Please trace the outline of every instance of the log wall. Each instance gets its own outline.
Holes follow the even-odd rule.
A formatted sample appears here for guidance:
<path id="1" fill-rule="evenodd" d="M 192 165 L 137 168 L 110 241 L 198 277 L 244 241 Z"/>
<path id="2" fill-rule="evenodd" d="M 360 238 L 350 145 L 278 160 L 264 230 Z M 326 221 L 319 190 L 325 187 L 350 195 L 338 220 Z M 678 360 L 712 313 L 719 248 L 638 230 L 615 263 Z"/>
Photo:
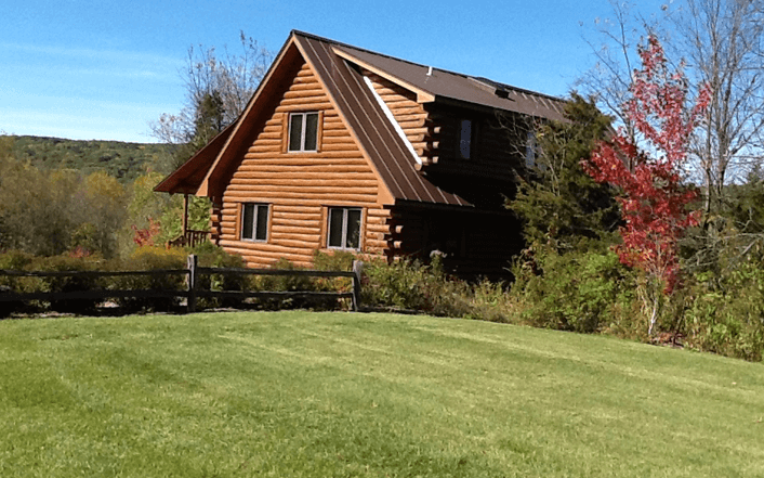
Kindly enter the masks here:
<path id="1" fill-rule="evenodd" d="M 308 64 L 303 64 L 284 92 L 273 114 L 256 136 L 225 190 L 222 202 L 220 226 L 221 237 L 219 243 L 228 251 L 242 255 L 249 267 L 265 267 L 282 258 L 301 266 L 311 266 L 314 250 L 326 248 L 327 222 L 327 208 L 333 206 L 363 208 L 361 252 L 375 254 L 383 252 L 387 245 L 389 211 L 378 204 L 378 195 L 381 185 Z M 318 152 L 288 153 L 287 149 L 289 112 L 320 111 Z M 267 242 L 240 241 L 241 204 L 246 202 L 270 203 L 270 224 Z"/>
<path id="2" fill-rule="evenodd" d="M 369 71 L 364 71 L 365 76 L 369 77 L 375 90 L 390 110 L 416 152 L 427 163 L 436 153 L 438 129 L 423 106 L 416 101 L 416 94 Z"/>
<path id="3" fill-rule="evenodd" d="M 390 221 L 399 227 L 393 227 L 395 250 L 395 256 L 417 258 L 427 262 L 430 258 L 430 253 L 436 249 L 445 255 L 443 262 L 447 271 L 461 277 L 471 279 L 482 277 L 494 279 L 507 279 L 510 275 L 508 268 L 513 257 L 520 252 L 523 246 L 520 223 L 509 214 L 487 214 L 464 212 L 434 208 L 421 208 L 411 206 L 395 208 Z"/>
<path id="4" fill-rule="evenodd" d="M 515 167 L 524 163 L 526 126 L 520 123 L 517 117 L 506 115 L 500 122 L 495 114 L 480 113 L 453 107 L 439 106 L 435 105 L 429 108 L 429 117 L 432 124 L 440 127 L 438 155 L 442 159 L 450 161 L 469 161 L 475 163 L 472 167 L 478 169 L 487 168 L 503 171 L 510 167 Z M 472 129 L 471 158 L 467 160 L 461 158 L 459 147 L 461 119 L 471 119 L 473 124 Z"/>
<path id="5" fill-rule="evenodd" d="M 328 207 L 357 207 L 363 210 L 361 253 L 384 254 L 389 257 L 420 257 L 426 260 L 432 248 L 449 249 L 445 263 L 450 270 L 465 275 L 501 275 L 507 262 L 519 247 L 512 244 L 519 235 L 515 224 L 501 224 L 467 212 L 445 212 L 428 209 L 394 207 L 381 205 L 379 181 L 309 65 L 303 63 L 295 76 L 289 78 L 272 115 L 254 135 L 245 154 L 225 190 L 213 225 L 224 248 L 243 257 L 249 267 L 266 267 L 283 258 L 301 266 L 311 267 L 315 249 L 326 250 Z M 495 118 L 448 106 L 418 104 L 415 94 L 366 70 L 376 91 L 387 105 L 426 167 L 435 169 L 456 166 L 470 172 L 473 178 L 464 182 L 466 187 L 477 180 L 474 175 L 495 179 L 497 168 L 519 160 L 517 153 L 508 147 L 507 131 L 499 127 Z M 287 153 L 289 112 L 319 111 L 318 152 Z M 249 202 L 270 204 L 268 238 L 266 242 L 241 241 L 241 204 Z M 476 130 L 472 160 L 458 158 L 459 121 L 466 117 L 473 119 Z"/>
<path id="6" fill-rule="evenodd" d="M 501 121 L 493 114 L 437 104 L 425 105 L 417 103 L 416 94 L 365 69 L 363 74 L 370 79 L 377 93 L 386 104 L 425 165 L 432 165 L 442 161 L 449 163 L 464 161 L 473 162 L 467 168 L 474 172 L 493 176 L 497 170 L 508 173 L 511 167 L 516 167 L 524 162 L 525 146 L 525 126 L 519 123 L 519 119 L 511 116 L 503 117 Z M 461 158 L 459 148 L 461 119 L 470 119 L 473 123 L 473 139 L 471 147 L 471 157 L 468 161 Z"/>

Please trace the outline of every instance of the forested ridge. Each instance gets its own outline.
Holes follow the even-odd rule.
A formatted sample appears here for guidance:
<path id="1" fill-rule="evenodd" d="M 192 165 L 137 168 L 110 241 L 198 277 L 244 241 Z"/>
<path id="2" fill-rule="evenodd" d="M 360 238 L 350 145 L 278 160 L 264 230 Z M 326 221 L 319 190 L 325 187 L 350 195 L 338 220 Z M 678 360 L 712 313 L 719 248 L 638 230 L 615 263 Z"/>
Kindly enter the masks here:
<path id="1" fill-rule="evenodd" d="M 157 143 L 133 143 L 114 141 L 92 140 L 76 140 L 46 137 L 9 135 L 13 139 L 12 155 L 17 160 L 43 170 L 66 169 L 78 170 L 86 174 L 102 171 L 126 184 L 132 182 L 149 168 L 156 169 L 156 165 L 165 157 L 173 153 L 173 145 Z"/>

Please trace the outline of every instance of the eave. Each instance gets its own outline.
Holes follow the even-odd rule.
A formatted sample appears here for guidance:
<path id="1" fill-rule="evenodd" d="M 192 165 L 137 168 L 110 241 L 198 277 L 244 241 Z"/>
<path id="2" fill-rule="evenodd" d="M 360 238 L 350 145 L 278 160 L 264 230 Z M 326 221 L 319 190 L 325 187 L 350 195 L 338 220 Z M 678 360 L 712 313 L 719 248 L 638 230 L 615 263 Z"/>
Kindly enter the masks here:
<path id="1" fill-rule="evenodd" d="M 172 194 L 196 194 L 201 183 L 217 157 L 232 133 L 234 128 L 234 123 L 227 127 L 181 166 L 168 176 L 153 189 L 157 192 L 164 192 Z"/>

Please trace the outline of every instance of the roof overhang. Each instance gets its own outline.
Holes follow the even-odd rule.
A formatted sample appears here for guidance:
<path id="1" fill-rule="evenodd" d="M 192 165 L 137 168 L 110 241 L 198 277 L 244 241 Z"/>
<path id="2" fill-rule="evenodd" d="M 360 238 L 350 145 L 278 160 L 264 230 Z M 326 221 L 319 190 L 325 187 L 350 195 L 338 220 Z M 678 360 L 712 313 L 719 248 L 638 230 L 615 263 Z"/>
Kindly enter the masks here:
<path id="1" fill-rule="evenodd" d="M 228 126 L 205 146 L 195 154 L 182 165 L 168 176 L 153 189 L 157 192 L 164 192 L 172 194 L 180 193 L 183 194 L 196 194 L 201 183 L 233 131 L 234 123 Z"/>

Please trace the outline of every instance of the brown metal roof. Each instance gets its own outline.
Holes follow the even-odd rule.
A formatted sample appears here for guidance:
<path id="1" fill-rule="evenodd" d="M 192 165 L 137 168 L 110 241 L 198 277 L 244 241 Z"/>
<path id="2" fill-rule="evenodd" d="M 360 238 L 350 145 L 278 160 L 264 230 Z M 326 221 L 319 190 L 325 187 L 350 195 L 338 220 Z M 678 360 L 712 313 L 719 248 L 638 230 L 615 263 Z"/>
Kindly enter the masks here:
<path id="1" fill-rule="evenodd" d="M 448 191 L 447 182 L 432 183 L 417 168 L 416 160 L 365 83 L 359 66 L 375 72 L 416 92 L 421 101 L 452 101 L 468 107 L 498 109 L 553 120 L 563 120 L 564 100 L 523 90 L 482 78 L 476 78 L 412 63 L 293 30 L 290 37 L 255 94 L 243 116 L 190 160 L 156 187 L 156 191 L 173 192 L 192 192 L 205 195 L 219 192 L 221 185 L 211 184 L 231 175 L 229 169 L 236 167 L 237 145 L 247 136 L 258 117 L 271 112 L 259 110 L 271 102 L 257 100 L 266 97 L 274 86 L 266 84 L 279 63 L 287 61 L 289 56 L 288 44 L 295 45 L 311 66 L 371 164 L 395 200 L 416 203 L 444 204 L 454 206 L 472 206 L 473 202 Z"/>
<path id="2" fill-rule="evenodd" d="M 415 161 L 401 137 L 397 133 L 368 88 L 364 83 L 360 72 L 334 53 L 332 42 L 314 37 L 296 33 L 298 44 L 302 46 L 309 62 L 315 69 L 317 75 L 321 78 L 337 108 L 355 134 L 381 178 L 396 199 L 454 205 L 469 205 L 468 202 L 435 186 L 417 171 Z"/>
<path id="3" fill-rule="evenodd" d="M 474 77 L 414 63 L 342 44 L 337 44 L 337 48 L 363 63 L 400 80 L 400 82 L 428 93 L 435 97 L 434 101 L 447 99 L 551 120 L 563 120 L 564 100 L 480 77 Z"/>

